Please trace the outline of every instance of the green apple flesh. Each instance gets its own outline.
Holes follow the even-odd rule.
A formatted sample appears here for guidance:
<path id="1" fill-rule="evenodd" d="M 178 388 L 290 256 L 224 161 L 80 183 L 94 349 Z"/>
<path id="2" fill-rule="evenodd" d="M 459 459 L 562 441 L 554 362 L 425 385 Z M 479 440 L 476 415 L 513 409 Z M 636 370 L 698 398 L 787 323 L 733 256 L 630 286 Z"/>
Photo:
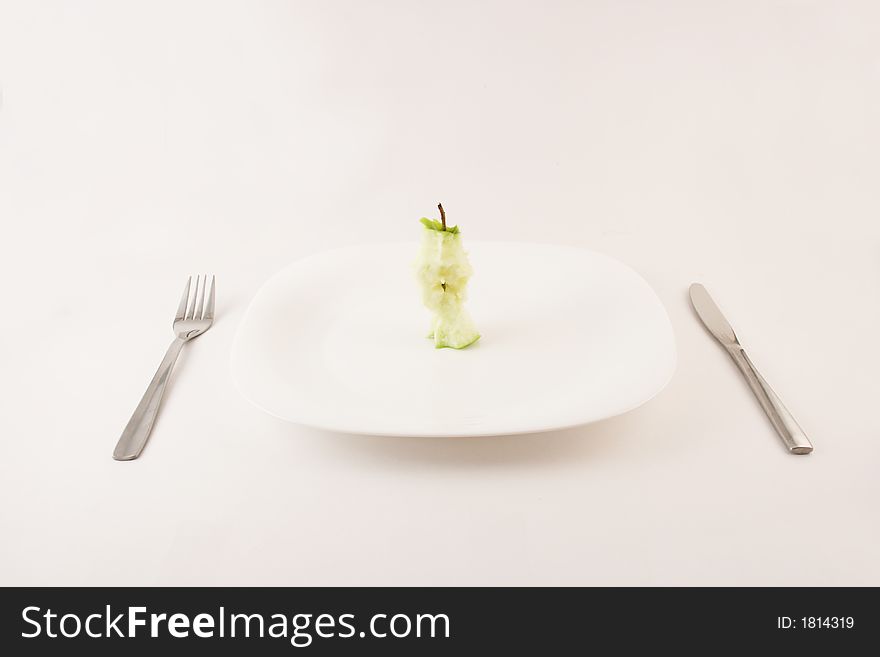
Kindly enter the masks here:
<path id="1" fill-rule="evenodd" d="M 461 235 L 457 226 L 445 230 L 440 222 L 423 218 L 422 240 L 416 268 L 424 305 L 433 313 L 433 317 L 429 337 L 433 339 L 436 348 L 448 347 L 461 349 L 474 343 L 480 336 L 464 306 L 467 283 L 473 272 L 462 244 Z"/>

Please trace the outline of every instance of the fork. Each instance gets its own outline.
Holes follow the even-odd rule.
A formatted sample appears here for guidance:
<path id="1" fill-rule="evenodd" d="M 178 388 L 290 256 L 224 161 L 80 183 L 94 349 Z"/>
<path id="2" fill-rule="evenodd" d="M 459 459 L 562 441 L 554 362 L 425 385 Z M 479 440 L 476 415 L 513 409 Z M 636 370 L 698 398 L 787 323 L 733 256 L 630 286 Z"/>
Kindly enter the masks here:
<path id="1" fill-rule="evenodd" d="M 189 277 L 173 323 L 175 337 L 145 393 L 124 430 L 113 452 L 113 459 L 123 461 L 136 459 L 141 454 L 151 433 L 172 369 L 184 344 L 207 331 L 213 323 L 215 299 L 215 277 L 211 275 L 210 288 L 206 304 L 205 299 L 209 276 Z"/>

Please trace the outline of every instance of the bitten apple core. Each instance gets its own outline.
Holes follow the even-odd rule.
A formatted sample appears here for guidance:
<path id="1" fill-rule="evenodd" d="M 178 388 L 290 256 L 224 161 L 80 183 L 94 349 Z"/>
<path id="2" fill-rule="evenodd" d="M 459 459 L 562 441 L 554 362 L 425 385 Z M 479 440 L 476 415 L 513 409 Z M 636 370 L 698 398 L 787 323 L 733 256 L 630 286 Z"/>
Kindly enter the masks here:
<path id="1" fill-rule="evenodd" d="M 481 338 L 464 306 L 467 284 L 473 272 L 462 243 L 461 233 L 458 226 L 447 227 L 445 212 L 440 203 L 441 220 L 424 218 L 420 220 L 423 226 L 421 244 L 416 266 L 416 271 L 424 305 L 433 313 L 429 338 L 433 339 L 436 348 L 450 347 L 456 349 L 463 349 Z"/>

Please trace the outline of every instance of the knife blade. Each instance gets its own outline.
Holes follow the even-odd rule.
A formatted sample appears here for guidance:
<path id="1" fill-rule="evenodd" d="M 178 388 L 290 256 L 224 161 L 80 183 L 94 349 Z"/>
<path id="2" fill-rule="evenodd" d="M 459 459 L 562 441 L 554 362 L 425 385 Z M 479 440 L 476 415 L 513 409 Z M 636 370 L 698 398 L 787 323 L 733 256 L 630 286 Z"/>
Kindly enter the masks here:
<path id="1" fill-rule="evenodd" d="M 690 286 L 690 297 L 694 308 L 697 314 L 710 333 L 724 346 L 735 345 L 739 343 L 734 330 L 722 313 L 703 285 L 696 283 Z"/>
<path id="2" fill-rule="evenodd" d="M 716 340 L 723 346 L 740 370 L 770 421 L 791 454 L 808 454 L 813 451 L 813 446 L 803 431 L 775 393 L 759 373 L 741 345 L 734 330 L 713 300 L 704 286 L 695 282 L 689 289 L 689 294 L 694 310 L 701 321 Z"/>

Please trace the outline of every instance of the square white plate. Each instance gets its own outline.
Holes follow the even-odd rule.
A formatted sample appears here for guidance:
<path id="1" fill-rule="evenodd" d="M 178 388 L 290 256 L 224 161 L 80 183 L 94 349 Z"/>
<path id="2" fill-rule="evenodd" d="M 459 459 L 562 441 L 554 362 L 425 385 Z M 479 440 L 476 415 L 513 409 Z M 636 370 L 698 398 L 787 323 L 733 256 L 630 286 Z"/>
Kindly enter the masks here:
<path id="1" fill-rule="evenodd" d="M 676 361 L 673 331 L 663 305 L 648 284 L 630 268 L 609 257 L 585 249 L 526 243 L 476 243 L 467 244 L 474 271 L 467 305 L 483 338 L 464 350 L 436 349 L 428 338 L 429 314 L 421 305 L 412 265 L 417 251 L 416 244 L 386 244 L 351 247 L 320 253 L 292 264 L 271 278 L 259 291 L 243 319 L 232 350 L 232 376 L 243 395 L 266 412 L 290 422 L 336 431 L 361 434 L 420 436 L 478 436 L 546 431 L 597 421 L 633 409 L 656 395 L 671 378 Z"/>

